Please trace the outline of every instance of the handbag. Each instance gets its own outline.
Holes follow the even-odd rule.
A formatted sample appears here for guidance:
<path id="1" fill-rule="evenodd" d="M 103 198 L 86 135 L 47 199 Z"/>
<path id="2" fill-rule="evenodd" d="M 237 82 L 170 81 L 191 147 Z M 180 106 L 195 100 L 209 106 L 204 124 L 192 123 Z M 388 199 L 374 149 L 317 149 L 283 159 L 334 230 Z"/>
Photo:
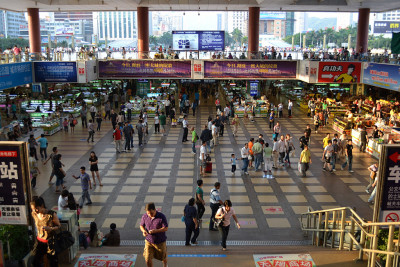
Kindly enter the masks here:
<path id="1" fill-rule="evenodd" d="M 54 236 L 53 240 L 54 244 L 54 248 L 57 254 L 67 249 L 72 246 L 75 242 L 75 239 L 69 231 L 61 231 Z"/>
<path id="2" fill-rule="evenodd" d="M 214 228 L 218 228 L 223 226 L 223 218 L 219 219 L 216 219 L 215 217 L 212 219 L 214 224 Z M 223 208 L 219 208 L 222 209 L 223 214 L 224 212 Z"/>

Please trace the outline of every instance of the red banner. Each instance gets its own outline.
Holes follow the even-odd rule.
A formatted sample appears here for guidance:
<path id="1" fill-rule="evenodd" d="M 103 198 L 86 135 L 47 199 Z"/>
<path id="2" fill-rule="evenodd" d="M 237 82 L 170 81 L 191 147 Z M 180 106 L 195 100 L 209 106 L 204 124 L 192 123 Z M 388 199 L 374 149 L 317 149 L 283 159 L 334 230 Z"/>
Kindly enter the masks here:
<path id="1" fill-rule="evenodd" d="M 360 83 L 361 75 L 361 62 L 319 62 L 318 78 L 318 82 L 331 83 Z"/>

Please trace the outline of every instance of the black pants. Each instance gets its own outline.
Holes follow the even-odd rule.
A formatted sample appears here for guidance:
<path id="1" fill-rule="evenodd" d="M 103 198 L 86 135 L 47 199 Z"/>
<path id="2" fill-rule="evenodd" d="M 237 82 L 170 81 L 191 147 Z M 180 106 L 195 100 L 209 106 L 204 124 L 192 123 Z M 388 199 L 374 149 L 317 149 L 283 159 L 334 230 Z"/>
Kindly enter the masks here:
<path id="1" fill-rule="evenodd" d="M 32 175 L 31 183 L 31 187 L 34 188 L 36 187 L 37 176 L 37 172 L 36 174 Z"/>
<path id="2" fill-rule="evenodd" d="M 110 114 L 110 110 L 109 110 L 105 112 L 105 116 L 104 118 L 105 120 L 108 116 L 109 120 L 111 119 Z"/>
<path id="3" fill-rule="evenodd" d="M 116 121 L 112 121 L 112 127 L 114 131 L 117 123 L 116 122 Z"/>
<path id="4" fill-rule="evenodd" d="M 114 104 L 115 109 L 118 109 L 118 101 L 115 101 Z"/>
<path id="5" fill-rule="evenodd" d="M 210 203 L 210 207 L 212 211 L 210 219 L 209 228 L 210 230 L 214 229 L 214 224 L 213 219 L 218 210 L 220 206 L 218 202 L 218 204 L 214 204 Z"/>
<path id="6" fill-rule="evenodd" d="M 91 113 L 92 122 L 96 121 L 95 120 L 95 114 L 97 113 L 93 112 L 89 112 Z"/>
<path id="7" fill-rule="evenodd" d="M 182 138 L 182 142 L 187 141 L 188 133 L 188 128 L 187 127 L 183 128 L 184 130 L 183 137 Z"/>
<path id="8" fill-rule="evenodd" d="M 292 110 L 290 108 L 288 111 L 288 116 L 291 117 L 292 115 Z"/>
<path id="9" fill-rule="evenodd" d="M 186 235 L 185 245 L 189 245 L 191 241 L 193 243 L 195 243 L 197 240 L 198 235 L 199 237 L 199 229 L 200 231 L 199 226 L 196 230 L 194 223 L 187 225 L 186 226 L 186 231 L 185 229 Z M 192 233 L 194 233 L 193 237 L 191 238 Z"/>
<path id="10" fill-rule="evenodd" d="M 362 141 L 360 143 L 360 152 L 365 152 L 367 143 Z"/>
<path id="11" fill-rule="evenodd" d="M 166 116 L 168 117 L 170 113 L 170 106 L 167 106 L 165 107 L 166 111 Z"/>
<path id="12" fill-rule="evenodd" d="M 43 266 L 42 264 L 44 255 L 47 255 L 48 261 L 51 267 L 57 267 L 58 265 L 58 259 L 56 255 L 52 255 L 48 253 L 47 252 L 48 248 L 48 244 L 38 241 L 36 241 L 32 251 L 33 259 L 33 263 L 31 264 L 35 267 L 39 267 Z"/>
<path id="13" fill-rule="evenodd" d="M 42 160 L 45 159 L 47 159 L 47 147 L 42 148 L 41 146 L 40 151 L 40 153 Z"/>
<path id="14" fill-rule="evenodd" d="M 131 119 L 131 109 L 127 109 L 127 113 L 128 121 L 132 120 Z"/>
<path id="15" fill-rule="evenodd" d="M 274 126 L 274 121 L 270 121 L 269 124 L 269 129 L 272 129 Z"/>
<path id="16" fill-rule="evenodd" d="M 139 132 L 138 134 L 139 146 L 142 145 L 142 144 L 143 140 L 142 142 L 143 138 L 143 133 L 140 134 Z"/>
<path id="17" fill-rule="evenodd" d="M 203 217 L 205 210 L 205 206 L 201 203 L 197 203 L 198 213 L 198 219 L 201 219 Z"/>
<path id="18" fill-rule="evenodd" d="M 279 160 L 282 164 L 283 162 L 284 164 L 285 152 L 279 152 Z"/>
<path id="19" fill-rule="evenodd" d="M 160 133 L 160 124 L 155 124 L 155 133 Z"/>
<path id="20" fill-rule="evenodd" d="M 86 127 L 87 129 L 87 117 L 85 116 L 86 117 L 81 117 L 82 123 L 82 127 Z"/>
<path id="21" fill-rule="evenodd" d="M 38 160 L 37 153 L 37 151 L 35 147 L 30 147 L 30 152 L 34 153 L 35 159 Z"/>
<path id="22" fill-rule="evenodd" d="M 235 172 L 236 170 L 236 165 L 232 165 L 231 172 Z"/>
<path id="23" fill-rule="evenodd" d="M 226 248 L 226 243 L 229 232 L 230 225 L 226 226 L 222 226 L 218 228 L 220 229 L 218 229 L 220 232 L 222 236 L 222 240 L 221 244 L 223 248 Z"/>
<path id="24" fill-rule="evenodd" d="M 89 133 L 88 131 L 89 135 L 87 139 L 87 141 L 88 143 L 91 138 L 93 143 L 94 141 L 94 135 L 95 131 L 89 131 Z"/>
<path id="25" fill-rule="evenodd" d="M 224 132 L 224 126 L 222 123 L 219 128 L 220 130 L 220 136 L 223 136 Z"/>
<path id="26" fill-rule="evenodd" d="M 97 122 L 97 131 L 100 131 L 101 129 L 101 121 L 99 122 Z"/>

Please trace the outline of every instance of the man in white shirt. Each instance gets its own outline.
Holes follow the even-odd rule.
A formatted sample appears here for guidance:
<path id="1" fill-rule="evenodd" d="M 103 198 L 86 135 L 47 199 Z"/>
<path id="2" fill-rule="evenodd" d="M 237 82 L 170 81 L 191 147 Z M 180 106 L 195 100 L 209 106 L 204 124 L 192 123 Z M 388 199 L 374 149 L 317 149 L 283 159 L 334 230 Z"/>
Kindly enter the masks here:
<path id="1" fill-rule="evenodd" d="M 200 162 L 200 173 L 201 175 L 205 175 L 206 159 L 206 141 L 204 141 L 203 140 L 202 145 L 200 148 L 200 154 L 199 158 Z"/>
<path id="2" fill-rule="evenodd" d="M 278 165 L 279 149 L 278 142 L 275 138 L 273 141 L 274 142 L 273 145 L 273 150 L 272 154 L 273 158 L 273 168 L 276 169 L 277 169 Z"/>
<path id="3" fill-rule="evenodd" d="M 170 105 L 171 103 L 169 99 L 167 99 L 165 100 L 165 104 L 166 116 L 168 117 L 170 113 Z"/>
<path id="4" fill-rule="evenodd" d="M 95 122 L 95 116 L 97 112 L 97 108 L 93 105 L 92 105 L 89 111 L 90 111 L 91 117 L 93 122 L 94 120 Z"/>
<path id="5" fill-rule="evenodd" d="M 187 118 L 188 117 L 184 116 L 184 119 L 182 123 L 183 127 L 184 133 L 183 132 L 182 142 L 187 142 L 188 140 L 187 141 L 188 133 L 188 123 Z"/>
<path id="6" fill-rule="evenodd" d="M 131 114 L 133 106 L 131 102 L 128 101 L 126 105 L 127 111 L 128 122 L 129 121 L 131 121 Z"/>
<path id="7" fill-rule="evenodd" d="M 68 194 L 69 194 L 68 190 L 63 190 L 60 196 L 59 195 L 58 204 L 58 208 L 59 212 L 61 210 L 68 210 Z"/>
<path id="8" fill-rule="evenodd" d="M 286 143 L 284 139 L 284 137 L 282 134 L 278 143 L 279 160 L 281 165 L 284 165 L 284 159 L 287 148 L 286 150 Z"/>
<path id="9" fill-rule="evenodd" d="M 288 100 L 288 115 L 290 119 L 292 117 L 292 113 L 293 103 L 291 100 Z"/>
<path id="10" fill-rule="evenodd" d="M 212 130 L 213 142 L 213 146 L 217 146 L 218 138 L 218 126 L 217 128 L 216 123 L 214 120 L 212 123 L 211 132 Z"/>
<path id="11" fill-rule="evenodd" d="M 241 150 L 241 156 L 243 163 L 242 171 L 247 175 L 249 174 L 248 171 L 249 159 L 248 161 L 249 152 L 248 143 L 245 143 L 245 145 Z"/>

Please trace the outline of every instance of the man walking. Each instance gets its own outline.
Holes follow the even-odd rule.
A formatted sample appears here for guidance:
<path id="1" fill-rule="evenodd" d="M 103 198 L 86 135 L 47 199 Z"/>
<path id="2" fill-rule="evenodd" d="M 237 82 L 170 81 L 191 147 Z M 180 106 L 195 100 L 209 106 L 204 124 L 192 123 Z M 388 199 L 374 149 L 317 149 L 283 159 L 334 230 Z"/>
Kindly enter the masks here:
<path id="1" fill-rule="evenodd" d="M 196 143 L 198 139 L 198 136 L 196 132 L 194 127 L 191 127 L 192 139 L 191 137 L 192 141 L 192 154 L 194 154 L 195 156 L 196 152 Z"/>
<path id="2" fill-rule="evenodd" d="M 145 129 L 145 127 L 143 125 L 143 121 L 140 119 L 137 124 L 136 127 L 138 136 L 139 146 L 139 147 L 143 146 L 143 136 Z"/>
<path id="3" fill-rule="evenodd" d="M 164 113 L 165 112 L 161 112 L 161 116 L 160 114 L 159 119 L 161 127 L 161 131 L 164 137 L 166 135 L 165 133 L 166 127 L 165 129 L 166 125 L 166 117 Z"/>
<path id="4" fill-rule="evenodd" d="M 167 267 L 167 251 L 166 240 L 167 238 L 165 233 L 168 229 L 168 223 L 166 218 L 164 214 L 160 212 L 156 211 L 155 204 L 153 203 L 147 203 L 145 209 L 146 213 L 142 216 L 140 225 L 140 229 L 142 233 L 145 238 L 145 246 L 143 255 L 145 259 L 147 267 L 153 267 L 153 258 L 163 262 L 163 267 Z"/>
<path id="5" fill-rule="evenodd" d="M 208 149 L 209 153 L 211 153 L 211 151 L 210 140 L 212 139 L 212 135 L 211 130 L 209 130 L 207 125 L 205 125 L 204 129 L 201 134 L 200 139 L 202 142 L 206 142 L 206 145 Z"/>
<path id="6" fill-rule="evenodd" d="M 249 152 L 248 143 L 245 143 L 245 145 L 241 150 L 241 156 L 243 164 L 242 170 L 246 175 L 250 174 L 248 172 L 249 158 L 248 160 Z"/>
<path id="7" fill-rule="evenodd" d="M 115 143 L 116 153 L 121 153 L 122 149 L 122 133 L 119 126 L 117 125 L 113 133 L 113 138 Z"/>
<path id="8" fill-rule="evenodd" d="M 92 189 L 91 181 L 89 175 L 85 172 L 85 168 L 83 165 L 80 169 L 81 174 L 78 176 L 72 175 L 73 178 L 77 179 L 81 179 L 82 196 L 79 205 L 82 210 L 82 208 L 86 198 L 87 200 L 86 206 L 87 205 L 93 204 L 90 198 L 89 189 Z"/>
<path id="9" fill-rule="evenodd" d="M 87 112 L 86 105 L 83 105 L 81 110 L 80 112 L 82 123 L 82 128 L 85 127 L 87 128 L 88 127 L 87 122 Z"/>
<path id="10" fill-rule="evenodd" d="M 252 148 L 254 154 L 255 160 L 255 171 L 259 171 L 259 168 L 262 162 L 263 158 L 263 147 L 259 140 L 256 140 Z"/>
<path id="11" fill-rule="evenodd" d="M 185 142 L 189 141 L 188 140 L 187 138 L 188 136 L 188 124 L 187 117 L 185 114 L 182 124 L 184 132 L 183 131 L 182 143 Z"/>
<path id="12" fill-rule="evenodd" d="M 89 109 L 91 116 L 93 122 L 95 120 L 95 116 L 97 112 L 97 108 L 93 105 L 95 104 L 93 104 L 90 109 L 90 111 Z"/>
<path id="13" fill-rule="evenodd" d="M 129 100 L 126 105 L 127 110 L 127 114 L 128 120 L 129 121 L 131 120 L 132 110 L 133 105 L 132 104 Z"/>
<path id="14" fill-rule="evenodd" d="M 89 140 L 92 139 L 91 141 L 94 142 L 94 134 L 95 132 L 94 128 L 94 124 L 92 120 L 90 118 L 88 126 L 88 131 L 89 137 L 88 135 L 87 141 L 89 144 Z"/>
<path id="15" fill-rule="evenodd" d="M 217 181 L 214 185 L 214 188 L 211 190 L 210 195 L 210 207 L 212 212 L 211 214 L 209 226 L 209 230 L 212 231 L 218 231 L 218 230 L 214 228 L 214 224 L 213 219 L 219 208 L 223 203 L 220 197 L 219 191 L 220 187 L 220 183 L 218 182 Z"/>
<path id="16" fill-rule="evenodd" d="M 349 139 L 345 149 L 346 161 L 347 162 L 344 162 L 341 168 L 343 171 L 347 164 L 349 165 L 348 170 L 350 173 L 355 172 L 352 169 L 352 159 L 353 157 L 352 152 L 353 148 L 352 141 L 353 140 Z"/>
<path id="17" fill-rule="evenodd" d="M 133 133 L 133 129 L 132 128 L 129 124 L 129 122 L 125 122 L 125 127 L 124 125 L 123 131 L 125 139 L 125 144 L 124 149 L 125 153 L 128 149 L 129 152 L 131 149 L 131 141 Z"/>
<path id="18" fill-rule="evenodd" d="M 290 100 L 288 100 L 288 115 L 290 119 L 292 116 L 293 102 Z"/>

